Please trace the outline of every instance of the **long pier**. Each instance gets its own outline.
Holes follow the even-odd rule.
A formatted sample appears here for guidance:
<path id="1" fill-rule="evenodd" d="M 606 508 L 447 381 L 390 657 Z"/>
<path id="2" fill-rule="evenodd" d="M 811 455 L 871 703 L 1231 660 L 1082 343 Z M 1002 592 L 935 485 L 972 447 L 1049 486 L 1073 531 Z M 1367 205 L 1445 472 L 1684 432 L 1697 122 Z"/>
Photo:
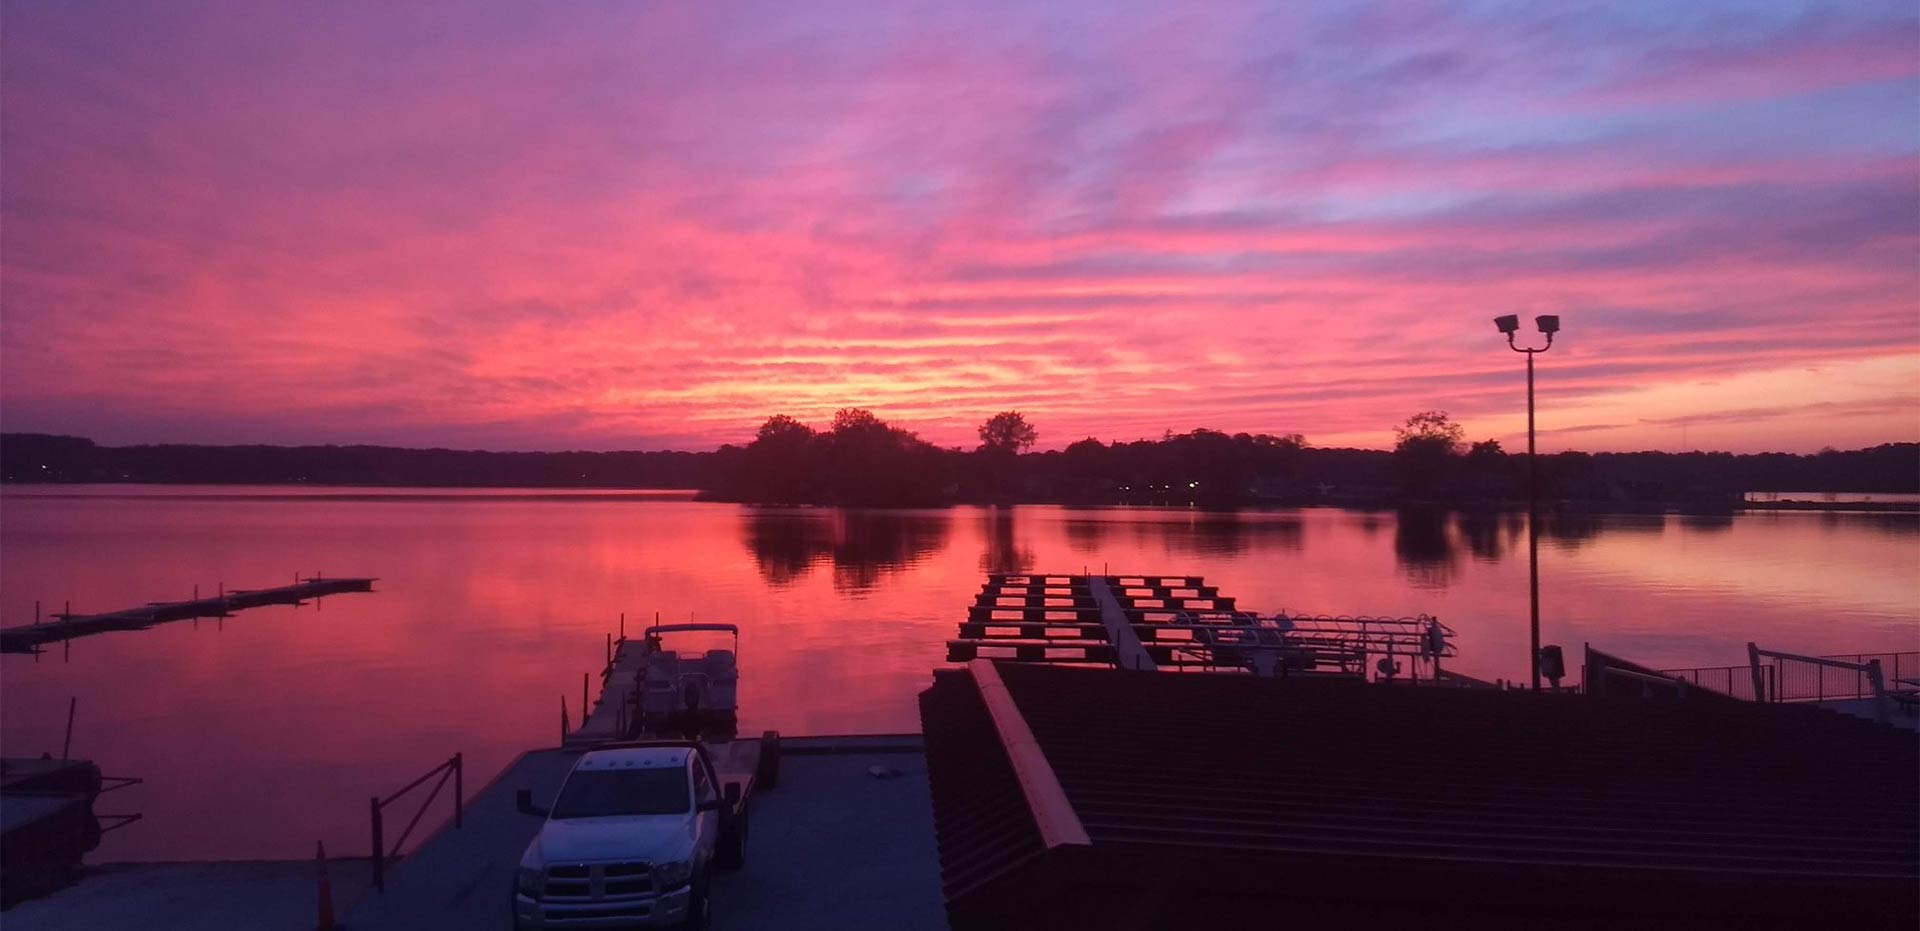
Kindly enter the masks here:
<path id="1" fill-rule="evenodd" d="M 356 592 L 372 592 L 375 578 L 315 578 L 295 581 L 292 585 L 261 589 L 223 590 L 214 597 L 171 602 L 155 602 L 139 607 L 94 614 L 57 613 L 49 622 L 0 629 L 0 652 L 33 653 L 40 645 L 111 631 L 144 629 L 160 623 L 198 618 L 230 616 L 235 611 L 272 605 L 298 605 L 326 595 Z"/>

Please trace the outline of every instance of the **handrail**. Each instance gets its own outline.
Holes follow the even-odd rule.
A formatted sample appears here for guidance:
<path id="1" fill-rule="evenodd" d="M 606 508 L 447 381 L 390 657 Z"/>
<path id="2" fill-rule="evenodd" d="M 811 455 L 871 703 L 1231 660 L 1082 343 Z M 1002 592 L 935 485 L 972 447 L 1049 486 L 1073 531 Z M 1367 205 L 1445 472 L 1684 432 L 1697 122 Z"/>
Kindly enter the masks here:
<path id="1" fill-rule="evenodd" d="M 1779 659 L 1821 667 L 1848 670 L 1865 675 L 1875 706 L 1875 718 L 1882 723 L 1890 723 L 1887 695 L 1879 659 L 1869 660 L 1865 663 L 1851 662 L 1830 657 L 1819 657 L 1762 649 L 1752 642 L 1748 642 L 1748 651 L 1756 689 L 1761 683 L 1761 657 L 1770 657 L 1775 660 L 1776 682 L 1778 678 Z M 1824 677 L 1819 677 L 1819 684 L 1824 688 Z M 1776 690 L 1775 701 L 1780 700 Z M 1824 700 L 1823 694 L 1815 700 Z"/>
<path id="2" fill-rule="evenodd" d="M 1082 822 L 1059 782 L 1056 774 L 992 662 L 983 658 L 968 662 L 968 668 L 989 717 L 1007 754 L 1044 846 L 1048 849 L 1064 845 L 1086 846 L 1092 843 Z"/>
<path id="3" fill-rule="evenodd" d="M 454 784 L 453 821 L 455 829 L 463 826 L 464 791 L 463 786 L 463 753 L 455 753 L 450 759 L 435 766 L 424 774 L 384 799 L 377 796 L 370 798 L 371 836 L 373 883 L 376 890 L 384 892 L 385 863 L 389 859 L 397 859 L 406 840 L 450 778 Z M 440 777 L 389 851 L 384 841 L 384 822 L 383 809 L 423 784 L 436 775 Z"/>
<path id="4" fill-rule="evenodd" d="M 1645 685 L 1653 685 L 1673 689 L 1679 696 L 1685 697 L 1691 685 L 1684 680 L 1661 675 L 1642 673 L 1636 671 L 1601 665 L 1598 669 L 1601 678 L 1616 677 L 1639 682 Z"/>
<path id="5" fill-rule="evenodd" d="M 1770 666 L 1761 666 L 1762 680 L 1759 690 L 1750 695 L 1741 695 L 1736 685 L 1741 680 L 1746 678 L 1750 670 L 1747 664 L 1734 666 L 1711 666 L 1657 669 L 1660 675 L 1684 681 L 1704 691 L 1725 695 L 1733 698 L 1764 702 L 1775 692 L 1773 680 L 1774 669 Z"/>

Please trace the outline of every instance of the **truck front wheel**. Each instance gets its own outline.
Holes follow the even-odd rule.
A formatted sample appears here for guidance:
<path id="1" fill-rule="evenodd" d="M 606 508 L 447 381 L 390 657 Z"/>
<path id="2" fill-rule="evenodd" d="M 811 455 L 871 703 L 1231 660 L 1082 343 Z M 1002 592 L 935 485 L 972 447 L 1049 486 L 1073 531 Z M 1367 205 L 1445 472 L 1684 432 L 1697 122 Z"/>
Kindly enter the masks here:
<path id="1" fill-rule="evenodd" d="M 687 917 L 680 927 L 685 931 L 709 931 L 711 924 L 711 911 L 706 878 L 697 876 L 691 888 Z"/>
<path id="2" fill-rule="evenodd" d="M 715 863 L 716 867 L 730 872 L 743 869 L 745 860 L 744 852 L 747 841 L 748 821 L 744 811 L 734 819 L 732 824 L 722 830 L 716 844 Z"/>

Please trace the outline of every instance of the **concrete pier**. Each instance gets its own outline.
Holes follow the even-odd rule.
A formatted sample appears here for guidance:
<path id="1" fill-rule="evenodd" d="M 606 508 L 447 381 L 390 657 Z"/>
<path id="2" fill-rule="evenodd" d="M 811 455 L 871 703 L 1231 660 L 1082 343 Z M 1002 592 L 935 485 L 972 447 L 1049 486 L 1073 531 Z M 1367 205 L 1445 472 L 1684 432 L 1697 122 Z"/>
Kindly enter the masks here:
<path id="1" fill-rule="evenodd" d="M 753 793 L 745 869 L 713 875 L 713 911 L 715 929 L 880 927 L 906 929 L 945 927 L 923 746 L 917 734 L 785 739 L 779 789 Z M 368 891 L 346 912 L 346 927 L 359 931 L 397 929 L 506 929 L 512 925 L 508 899 L 520 857 L 541 826 L 541 819 L 516 810 L 515 791 L 529 788 L 537 804 L 549 806 L 581 751 L 554 749 L 525 753 L 468 804 L 461 828 L 445 827 L 389 869 L 386 891 Z M 719 747 L 757 748 L 757 741 L 736 741 Z"/>

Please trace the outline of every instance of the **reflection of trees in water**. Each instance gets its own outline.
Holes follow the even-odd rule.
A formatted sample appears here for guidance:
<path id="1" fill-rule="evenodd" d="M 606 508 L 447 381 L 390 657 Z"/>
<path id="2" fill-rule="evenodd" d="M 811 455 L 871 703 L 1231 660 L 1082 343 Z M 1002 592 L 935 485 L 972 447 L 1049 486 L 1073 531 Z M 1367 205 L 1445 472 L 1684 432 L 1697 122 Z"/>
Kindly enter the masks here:
<path id="1" fill-rule="evenodd" d="M 1719 514 L 1682 514 L 1679 518 L 1680 525 L 1687 530 L 1709 533 L 1725 532 L 1733 528 L 1734 516 L 1731 512 Z"/>
<path id="2" fill-rule="evenodd" d="M 1108 528 L 1107 522 L 1095 519 L 1068 518 L 1062 524 L 1067 543 L 1075 552 L 1096 553 L 1101 547 Z"/>
<path id="3" fill-rule="evenodd" d="M 983 516 L 983 534 L 987 545 L 980 561 L 982 571 L 989 573 L 1025 573 L 1033 568 L 1035 557 L 1032 551 L 1019 546 L 1015 533 L 1015 508 L 997 506 Z"/>
<path id="4" fill-rule="evenodd" d="M 1250 548 L 1299 550 L 1302 545 L 1303 533 L 1301 519 L 1292 515 L 1246 515 L 1236 512 L 1199 512 L 1186 522 L 1162 522 L 1151 525 L 1160 529 L 1165 548 L 1169 554 L 1236 555 Z"/>
<path id="5" fill-rule="evenodd" d="M 1515 536 L 1524 530 L 1524 524 L 1511 521 L 1503 513 L 1484 511 L 1465 511 L 1455 515 L 1455 527 L 1473 555 L 1483 561 L 1498 562 L 1505 554 Z"/>
<path id="6" fill-rule="evenodd" d="M 1829 512 L 1823 515 L 1823 524 L 1832 527 L 1859 527 L 1893 536 L 1906 537 L 1920 535 L 1920 513 L 1837 513 Z"/>
<path id="7" fill-rule="evenodd" d="M 1398 514 L 1395 526 L 1395 553 L 1400 566 L 1414 587 L 1425 589 L 1446 589 L 1458 573 L 1457 553 L 1449 532 L 1448 514 L 1444 511 L 1432 509 L 1403 509 Z"/>
<path id="8" fill-rule="evenodd" d="M 1603 528 L 1601 521 L 1595 514 L 1583 511 L 1554 511 L 1541 514 L 1541 537 L 1556 543 L 1565 551 L 1571 552 L 1598 537 Z"/>
<path id="9" fill-rule="evenodd" d="M 761 574 L 768 583 L 777 587 L 790 585 L 808 572 L 816 562 L 827 557 L 833 550 L 833 528 L 830 513 L 814 511 L 783 511 L 750 509 L 743 514 L 743 535 L 746 545 L 753 554 Z"/>
<path id="10" fill-rule="evenodd" d="M 835 589 L 860 592 L 874 588 L 883 575 L 914 565 L 946 545 L 950 529 L 950 516 L 942 513 L 841 510 L 777 510 L 751 509 L 743 515 L 742 536 L 766 582 L 780 588 L 795 583 L 821 561 L 831 561 Z"/>
<path id="11" fill-rule="evenodd" d="M 1665 532 L 1667 516 L 1658 514 L 1597 514 L 1593 512 L 1577 510 L 1558 510 L 1541 513 L 1541 535 L 1544 540 L 1552 541 L 1564 551 L 1572 552 L 1595 540 L 1604 533 L 1613 535 L 1634 534 L 1657 536 Z"/>
<path id="12" fill-rule="evenodd" d="M 1381 518 L 1376 512 L 1368 511 L 1362 513 L 1359 522 L 1360 529 L 1367 537 L 1372 538 L 1379 532 L 1381 525 Z"/>

